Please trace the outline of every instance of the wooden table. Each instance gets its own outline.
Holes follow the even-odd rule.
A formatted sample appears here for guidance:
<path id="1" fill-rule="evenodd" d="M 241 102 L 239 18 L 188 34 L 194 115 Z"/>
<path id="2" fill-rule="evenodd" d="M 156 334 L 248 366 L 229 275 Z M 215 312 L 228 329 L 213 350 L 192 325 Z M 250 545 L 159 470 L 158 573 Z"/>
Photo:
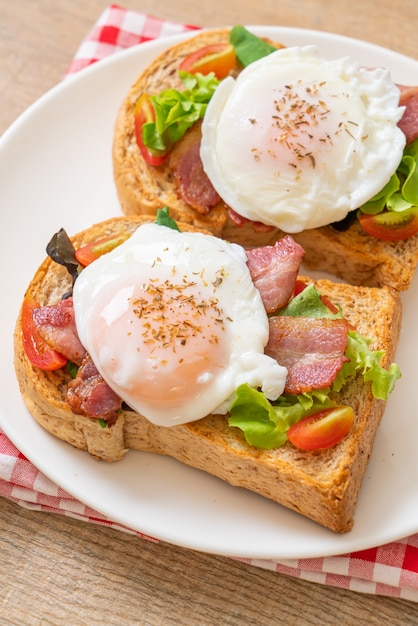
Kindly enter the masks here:
<path id="1" fill-rule="evenodd" d="M 418 606 L 411 602 L 360 594 L 301 581 L 221 557 L 199 553 L 163 544 L 156 544 L 113 530 L 54 515 L 28 511 L 0 498 L 0 623 L 5 624 L 104 624 L 184 625 L 333 625 L 337 623 L 349 626 L 364 624 L 404 626 L 418 623 Z M 414 0 L 398 3 L 388 0 L 280 0 L 254 0 L 197 2 L 192 0 L 126 0 L 122 6 L 172 20 L 208 26 L 227 24 L 277 24 L 331 31 L 383 45 L 418 59 L 418 3 Z M 0 0 L 0 134 L 30 104 L 61 79 L 77 47 L 101 12 L 109 3 L 102 0 Z"/>

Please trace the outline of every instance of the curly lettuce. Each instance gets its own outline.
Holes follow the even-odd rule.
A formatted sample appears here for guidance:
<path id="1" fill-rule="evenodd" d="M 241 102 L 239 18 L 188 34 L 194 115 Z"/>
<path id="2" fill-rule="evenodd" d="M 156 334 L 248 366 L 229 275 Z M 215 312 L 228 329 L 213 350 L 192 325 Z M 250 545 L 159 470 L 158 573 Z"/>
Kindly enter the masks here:
<path id="1" fill-rule="evenodd" d="M 243 383 L 236 391 L 236 397 L 230 411 L 228 422 L 229 426 L 240 428 L 243 432 L 248 445 L 267 450 L 281 447 L 287 440 L 287 431 L 293 424 L 306 417 L 335 406 L 326 393 L 317 394 L 313 393 L 299 396 L 283 395 L 275 402 L 268 401 L 263 392 L 257 390 Z"/>
<path id="2" fill-rule="evenodd" d="M 344 364 L 333 383 L 332 389 L 339 392 L 349 379 L 354 376 L 359 372 L 361 373 L 365 382 L 370 381 L 372 384 L 372 392 L 375 398 L 383 400 L 387 400 L 401 374 L 399 367 L 396 363 L 392 363 L 388 370 L 384 368 L 380 365 L 381 360 L 385 353 L 384 351 L 375 351 L 370 349 L 371 339 L 364 337 L 355 331 L 348 331 L 348 345 L 345 354 L 350 360 Z"/>
<path id="3" fill-rule="evenodd" d="M 191 73 L 180 70 L 179 75 L 184 85 L 184 90 L 167 89 L 158 94 L 149 96 L 155 112 L 155 121 L 144 123 L 142 131 L 142 138 L 144 143 L 151 151 L 168 152 L 196 122 L 203 118 L 208 104 L 220 81 L 213 72 L 206 75 L 199 73 Z M 241 25 L 232 27 L 230 34 L 230 42 L 234 47 L 238 59 L 243 67 L 273 52 L 276 48 L 264 40 L 251 33 Z"/>
<path id="4" fill-rule="evenodd" d="M 208 103 L 220 82 L 213 73 L 205 75 L 199 73 L 193 74 L 180 70 L 180 77 L 183 82 L 185 89 L 180 91 L 175 89 L 166 89 L 159 94 L 150 97 L 155 113 L 155 121 L 143 124 L 142 135 L 144 144 L 152 150 L 166 152 L 198 121 L 203 118 Z"/>
<path id="5" fill-rule="evenodd" d="M 418 207 L 418 139 L 406 146 L 400 163 L 397 169 L 383 189 L 367 202 L 360 207 L 360 211 L 367 214 L 376 215 L 380 213 L 385 209 L 399 213 Z"/>
<path id="6" fill-rule="evenodd" d="M 239 428 L 243 431 L 247 444 L 264 449 L 271 449 L 279 447 L 287 441 L 287 430 L 296 422 L 315 413 L 337 406 L 330 396 L 331 392 L 338 392 L 354 377 L 361 373 L 365 382 L 371 382 L 373 396 L 379 399 L 386 400 L 394 388 L 396 381 L 402 376 L 399 367 L 394 362 L 387 371 L 380 364 L 384 351 L 375 351 L 371 349 L 371 340 L 364 337 L 354 330 L 349 330 L 348 335 L 348 345 L 345 353 L 349 360 L 342 367 L 332 385 L 328 388 L 298 395 L 284 394 L 274 402 L 270 402 L 262 392 L 251 388 L 246 383 L 237 389 L 235 399 L 231 407 L 228 422 L 230 426 Z M 312 283 L 289 302 L 287 306 L 278 313 L 282 315 L 324 317 L 333 318 L 342 316 L 342 312 L 332 313 L 322 302 L 320 293 Z"/>

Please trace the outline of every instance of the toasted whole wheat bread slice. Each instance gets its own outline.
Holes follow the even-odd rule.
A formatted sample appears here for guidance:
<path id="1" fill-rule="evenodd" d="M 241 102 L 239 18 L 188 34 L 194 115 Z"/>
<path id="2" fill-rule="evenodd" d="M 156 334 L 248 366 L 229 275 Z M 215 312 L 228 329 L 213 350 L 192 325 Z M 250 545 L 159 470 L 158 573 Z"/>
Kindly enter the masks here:
<path id="1" fill-rule="evenodd" d="M 189 53 L 211 43 L 228 41 L 229 29 L 215 29 L 202 32 L 170 48 L 157 57 L 142 73 L 134 83 L 121 104 L 115 124 L 113 147 L 113 166 L 115 183 L 122 211 L 127 215 L 154 214 L 158 208 L 169 206 L 174 219 L 209 229 L 213 234 L 248 247 L 272 244 L 284 234 L 276 229 L 255 229 L 250 221 L 239 227 L 230 219 L 227 206 L 221 202 L 204 216 L 187 204 L 178 195 L 169 163 L 156 167 L 147 166 L 136 145 L 133 110 L 136 102 L 141 93 L 156 94 L 169 87 L 183 89 L 178 74 L 179 64 Z M 310 269 L 327 271 L 349 283 L 357 285 L 381 286 L 387 285 L 399 290 L 408 290 L 418 262 L 418 234 L 402 242 L 385 242 L 366 234 L 357 222 L 342 233 L 330 226 L 305 231 L 292 236 L 305 248 L 305 264 Z M 239 74 L 240 68 L 238 64 L 234 72 Z"/>
<path id="2" fill-rule="evenodd" d="M 355 508 L 364 473 L 371 454 L 377 429 L 385 408 L 385 402 L 374 398 L 369 383 L 365 384 L 361 378 L 355 379 L 339 396 L 340 403 L 352 405 L 355 415 L 355 423 L 349 434 L 338 444 L 330 449 L 308 452 L 298 450 L 288 442 L 280 448 L 269 451 L 249 447 L 239 429 L 228 427 L 226 416 L 210 415 L 198 421 L 169 428 L 156 426 L 132 410 L 122 410 L 114 427 L 102 428 L 96 420 L 74 414 L 65 399 L 69 376 L 65 369 L 52 372 L 43 371 L 31 365 L 23 349 L 20 314 L 16 324 L 14 339 L 16 373 L 23 399 L 29 411 L 40 425 L 57 437 L 101 460 L 114 461 L 121 459 L 129 449 L 141 450 L 170 456 L 188 465 L 205 471 L 233 485 L 246 488 L 300 513 L 336 532 L 346 532 L 352 528 Z M 401 323 L 401 304 L 399 294 L 391 288 L 355 287 L 319 279 L 316 287 L 334 303 L 342 307 L 345 316 L 362 334 L 373 339 L 373 348 L 387 351 L 381 365 L 386 365 L 393 360 Z M 56 303 L 71 285 L 66 270 L 47 258 L 37 270 L 27 290 L 41 305 Z M 140 216 L 114 218 L 96 225 L 74 237 L 73 242 L 78 246 L 108 235 L 132 232 L 142 223 L 153 218 Z M 189 225 L 180 225 L 182 230 L 194 230 Z"/>

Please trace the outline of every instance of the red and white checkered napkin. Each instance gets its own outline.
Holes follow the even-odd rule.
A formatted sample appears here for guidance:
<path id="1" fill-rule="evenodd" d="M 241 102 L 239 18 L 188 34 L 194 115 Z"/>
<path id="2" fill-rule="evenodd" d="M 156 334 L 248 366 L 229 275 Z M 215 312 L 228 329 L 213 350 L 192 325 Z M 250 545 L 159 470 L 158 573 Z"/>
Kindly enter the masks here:
<path id="1" fill-rule="evenodd" d="M 153 40 L 161 37 L 173 35 L 194 30 L 199 30 L 198 26 L 170 22 L 150 15 L 123 9 L 117 5 L 111 5 L 99 18 L 92 29 L 78 49 L 68 70 L 69 74 L 76 72 L 114 53 L 137 44 Z"/>
<path id="2" fill-rule="evenodd" d="M 290 560 L 246 560 L 253 565 L 311 581 L 361 592 L 396 597 L 418 602 L 418 534 L 405 539 L 376 548 L 348 554 L 323 558 Z M 75 499 L 38 471 L 0 431 L 0 494 L 26 508 L 35 510 L 59 513 L 86 521 L 111 527 L 155 541 L 152 537 L 146 537 L 140 533 L 108 520 L 104 516 Z M 73 73 L 111 54 L 135 44 L 160 37 L 195 29 L 196 26 L 171 23 L 152 16 L 141 14 L 112 5 L 101 16 L 79 48 L 68 72 Z"/>

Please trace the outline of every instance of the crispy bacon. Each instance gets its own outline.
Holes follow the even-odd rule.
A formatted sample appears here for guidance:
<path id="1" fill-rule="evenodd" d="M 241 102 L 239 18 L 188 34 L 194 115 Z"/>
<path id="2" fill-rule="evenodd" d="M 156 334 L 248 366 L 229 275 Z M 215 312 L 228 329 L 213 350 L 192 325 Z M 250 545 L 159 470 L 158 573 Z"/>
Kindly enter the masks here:
<path id="1" fill-rule="evenodd" d="M 398 85 L 401 92 L 400 100 L 399 104 L 406 107 L 403 115 L 398 125 L 404 133 L 406 137 L 406 143 L 408 144 L 418 138 L 418 86 L 412 87 L 407 87 L 402 85 Z"/>
<path id="2" fill-rule="evenodd" d="M 179 196 L 188 204 L 203 214 L 207 213 L 222 200 L 204 171 L 200 155 L 201 129 L 201 122 L 198 122 L 190 129 L 181 140 L 177 142 L 172 151 L 170 158 L 170 163 Z M 401 93 L 399 105 L 407 107 L 398 125 L 405 134 L 407 145 L 418 138 L 418 86 L 407 86 L 398 84 Z M 250 221 L 236 213 L 233 209 L 229 207 L 228 214 L 232 222 L 239 228 Z M 252 222 L 253 229 L 257 232 L 267 232 L 274 228 L 259 222 Z"/>
<path id="3" fill-rule="evenodd" d="M 80 365 L 85 355 L 86 351 L 79 339 L 75 322 L 75 317 L 72 297 L 68 298 L 55 305 L 46 306 L 34 309 L 33 316 L 33 320 L 39 334 L 53 349 L 62 354 L 69 360 L 75 364 Z"/>
<path id="4" fill-rule="evenodd" d="M 75 378 L 68 384 L 67 395 L 66 399 L 74 413 L 90 417 L 107 421 L 108 425 L 113 425 L 117 417 L 117 411 L 121 408 L 122 402 L 120 398 L 109 386 L 101 376 L 89 354 L 86 354 Z"/>
<path id="5" fill-rule="evenodd" d="M 345 320 L 339 319 L 275 316 L 269 319 L 270 329 L 269 340 L 265 348 L 265 353 L 274 358 L 289 370 L 284 391 L 291 394 L 297 394 L 327 387 L 332 383 L 343 364 L 348 359 L 344 355 L 347 345 L 348 328 Z"/>
<path id="6" fill-rule="evenodd" d="M 175 146 L 170 157 L 170 165 L 174 178 L 179 196 L 188 204 L 199 212 L 205 214 L 220 201 L 220 197 L 214 188 L 208 177 L 204 171 L 200 155 L 201 127 L 200 123 L 193 126 Z"/>
<path id="7" fill-rule="evenodd" d="M 72 297 L 53 305 L 41 307 L 34 310 L 33 319 L 39 333 L 50 346 L 65 356 L 72 362 L 80 366 L 76 378 L 68 383 L 67 400 L 74 413 L 105 420 L 110 425 L 116 421 L 117 411 L 121 407 L 122 401 L 107 384 L 99 373 L 90 356 L 82 345 L 78 337 Z"/>
<path id="8" fill-rule="evenodd" d="M 271 313 L 286 305 L 293 293 L 296 279 L 304 254 L 304 249 L 289 236 L 285 236 L 273 245 L 247 250 L 247 263 L 254 283 L 260 292 L 267 312 Z"/>
<path id="9" fill-rule="evenodd" d="M 270 337 L 264 352 L 277 360 L 288 369 L 288 374 L 285 391 L 295 394 L 323 388 L 331 384 L 346 359 L 344 355 L 347 344 L 347 324 L 345 320 L 298 318 L 275 316 L 270 319 Z M 35 323 L 50 345 L 65 355 L 72 361 L 80 365 L 76 378 L 68 384 L 67 400 L 73 412 L 96 419 L 101 418 L 111 425 L 115 423 L 118 411 L 122 405 L 122 400 L 103 379 L 90 356 L 85 350 L 78 339 L 72 299 L 70 298 L 55 305 L 37 308 Z M 267 311 L 274 311 L 286 304 L 294 292 L 295 284 L 304 253 L 304 249 L 289 236 L 285 236 L 274 245 L 247 251 L 248 264 L 253 280 L 260 292 Z"/>

